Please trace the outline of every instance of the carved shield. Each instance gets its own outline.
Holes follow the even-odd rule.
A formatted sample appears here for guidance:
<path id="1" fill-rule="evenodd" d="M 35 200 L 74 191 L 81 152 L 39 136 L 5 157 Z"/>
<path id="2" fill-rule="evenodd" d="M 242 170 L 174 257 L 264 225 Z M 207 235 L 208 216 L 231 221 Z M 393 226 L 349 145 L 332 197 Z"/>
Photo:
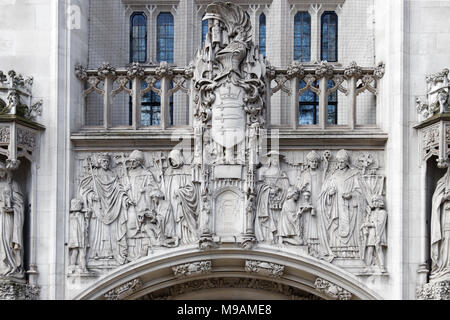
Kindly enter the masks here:
<path id="1" fill-rule="evenodd" d="M 245 93 L 244 89 L 235 85 L 228 83 L 226 83 L 216 90 L 216 99 L 212 106 L 212 139 L 220 145 L 226 148 L 230 148 L 241 143 L 245 137 L 246 114 L 244 108 L 244 97 Z"/>

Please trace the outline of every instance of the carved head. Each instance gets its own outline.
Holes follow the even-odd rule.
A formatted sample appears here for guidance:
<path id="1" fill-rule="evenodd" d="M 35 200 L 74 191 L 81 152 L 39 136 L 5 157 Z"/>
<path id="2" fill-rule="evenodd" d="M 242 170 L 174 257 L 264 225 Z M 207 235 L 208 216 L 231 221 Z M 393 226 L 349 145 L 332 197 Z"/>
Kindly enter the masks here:
<path id="1" fill-rule="evenodd" d="M 372 197 L 372 204 L 373 208 L 384 208 L 385 204 L 384 202 L 384 198 L 380 195 L 376 195 Z"/>
<path id="2" fill-rule="evenodd" d="M 338 168 L 339 170 L 343 170 L 349 167 L 350 156 L 346 150 L 341 150 L 337 153 L 336 157 L 338 164 Z"/>
<path id="3" fill-rule="evenodd" d="M 304 198 L 306 202 L 310 202 L 309 201 L 311 197 L 311 192 L 309 191 L 305 191 L 303 194 Z"/>
<path id="4" fill-rule="evenodd" d="M 279 167 L 280 162 L 279 161 L 280 153 L 276 151 L 271 151 L 267 154 L 268 160 L 268 166 L 270 167 L 272 166 Z"/>
<path id="5" fill-rule="evenodd" d="M 126 162 L 128 163 L 126 164 L 130 164 L 131 168 L 135 169 L 136 168 L 140 165 L 143 166 L 145 162 L 145 157 L 143 152 L 138 150 L 136 150 L 131 153 Z"/>
<path id="6" fill-rule="evenodd" d="M 100 167 L 105 170 L 108 170 L 109 168 L 110 163 L 111 159 L 109 154 L 107 153 L 102 153 L 98 155 L 97 158 L 98 167 Z"/>
<path id="7" fill-rule="evenodd" d="M 292 186 L 288 188 L 287 197 L 287 199 L 294 199 L 296 202 L 299 198 L 300 193 L 297 187 L 294 187 Z"/>
<path id="8" fill-rule="evenodd" d="M 184 164 L 184 158 L 183 154 L 181 150 L 172 150 L 169 154 L 168 158 L 169 166 L 173 168 L 179 168 L 183 166 Z"/>
<path id="9" fill-rule="evenodd" d="M 320 159 L 320 155 L 315 151 L 311 151 L 306 157 L 306 158 L 308 162 L 309 167 L 314 170 L 318 168 L 319 167 Z"/>

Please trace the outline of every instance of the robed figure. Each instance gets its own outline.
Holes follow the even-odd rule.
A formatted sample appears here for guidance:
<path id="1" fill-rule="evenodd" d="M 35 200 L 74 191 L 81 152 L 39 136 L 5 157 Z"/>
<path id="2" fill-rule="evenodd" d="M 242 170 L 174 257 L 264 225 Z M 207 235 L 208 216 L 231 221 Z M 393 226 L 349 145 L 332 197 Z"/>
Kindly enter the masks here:
<path id="1" fill-rule="evenodd" d="M 122 183 L 129 198 L 135 204 L 128 207 L 127 218 L 127 233 L 128 255 L 128 260 L 134 260 L 147 255 L 146 245 L 144 244 L 145 238 L 142 234 L 142 222 L 147 211 L 152 209 L 151 195 L 154 190 L 158 190 L 159 187 L 151 171 L 145 168 L 145 159 L 143 151 L 135 150 L 130 155 L 123 163 L 123 170 Z"/>
<path id="2" fill-rule="evenodd" d="M 264 242 L 269 244 L 278 242 L 278 237 L 277 233 L 279 216 L 280 216 L 283 204 L 286 199 L 288 189 L 290 185 L 287 175 L 281 170 L 279 160 L 279 153 L 275 151 L 270 151 L 267 156 L 269 161 L 266 165 L 259 169 L 259 177 L 260 185 L 258 189 L 257 206 L 257 211 L 255 225 L 255 233 L 256 237 L 259 242 Z"/>
<path id="3" fill-rule="evenodd" d="M 87 209 L 92 211 L 92 215 L 90 229 L 90 241 L 89 260 L 113 260 L 120 265 L 127 262 L 127 244 L 126 240 L 127 214 L 127 207 L 133 204 L 126 194 L 118 176 L 109 168 L 110 162 L 110 157 L 106 154 L 99 155 L 95 167 L 92 163 L 88 166 L 90 174 L 81 181 L 79 193 Z"/>
<path id="4" fill-rule="evenodd" d="M 1 240 L 0 249 L 0 276 L 20 279 L 24 277 L 23 260 L 23 236 L 24 214 L 24 200 L 18 184 L 10 178 L 8 173 L 4 164 L 0 162 L 0 236 Z"/>
<path id="5" fill-rule="evenodd" d="M 356 227 L 360 224 L 361 214 L 363 207 L 363 198 L 359 184 L 360 172 L 349 167 L 349 162 L 350 158 L 346 150 L 340 150 L 337 155 L 337 169 L 330 176 L 326 178 L 323 184 L 321 193 L 318 200 L 320 219 L 319 235 L 320 243 L 319 249 L 321 258 L 330 261 L 337 255 L 344 254 L 340 257 L 346 257 L 348 251 L 359 252 L 359 231 Z"/>
<path id="6" fill-rule="evenodd" d="M 431 280 L 450 280 L 450 166 L 446 173 L 438 182 L 434 193 L 432 199 L 431 228 L 431 257 L 432 263 Z"/>
<path id="7" fill-rule="evenodd" d="M 168 161 L 168 168 L 165 173 L 166 185 L 166 195 L 172 207 L 176 225 L 176 233 L 181 245 L 194 244 L 199 239 L 198 228 L 198 204 L 199 200 L 198 192 L 193 183 L 191 168 L 185 164 L 184 156 L 180 150 L 174 150 L 169 154 Z"/>

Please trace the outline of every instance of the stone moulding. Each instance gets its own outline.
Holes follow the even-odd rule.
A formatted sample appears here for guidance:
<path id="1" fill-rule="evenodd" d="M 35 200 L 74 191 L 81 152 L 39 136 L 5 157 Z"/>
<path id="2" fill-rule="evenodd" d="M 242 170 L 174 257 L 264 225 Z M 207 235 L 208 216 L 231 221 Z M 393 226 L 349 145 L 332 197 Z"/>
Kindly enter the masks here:
<path id="1" fill-rule="evenodd" d="M 317 278 L 314 284 L 315 288 L 319 291 L 325 294 L 331 298 L 338 300 L 349 300 L 352 298 L 352 294 L 348 291 L 337 285 L 331 282 L 321 278 Z"/>
<path id="2" fill-rule="evenodd" d="M 104 295 L 105 299 L 108 300 L 121 300 L 131 295 L 132 294 L 141 287 L 142 287 L 142 283 L 140 279 L 136 277 L 136 279 L 130 281 L 110 291 Z"/>
<path id="3" fill-rule="evenodd" d="M 197 275 L 201 274 L 210 273 L 212 269 L 212 261 L 208 260 L 209 261 L 201 261 L 190 263 L 179 265 L 172 268 L 173 272 L 176 277 L 181 277 Z"/>
<path id="4" fill-rule="evenodd" d="M 256 273 L 266 275 L 277 278 L 282 277 L 284 273 L 285 266 L 273 263 L 260 261 L 255 261 L 247 260 L 245 264 L 245 268 L 246 272 L 252 273 Z"/>

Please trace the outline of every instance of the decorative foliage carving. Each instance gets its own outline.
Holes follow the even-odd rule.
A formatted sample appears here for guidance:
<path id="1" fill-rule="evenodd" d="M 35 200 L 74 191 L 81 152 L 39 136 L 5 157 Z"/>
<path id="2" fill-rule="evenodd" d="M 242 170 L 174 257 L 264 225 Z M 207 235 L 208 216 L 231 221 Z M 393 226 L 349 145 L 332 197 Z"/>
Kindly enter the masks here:
<path id="1" fill-rule="evenodd" d="M 8 127 L 0 127 L 0 142 L 3 143 L 9 144 L 10 140 L 10 128 Z"/>
<path id="2" fill-rule="evenodd" d="M 293 300 L 321 300 L 319 297 L 302 291 L 293 287 L 267 280 L 240 278 L 208 278 L 210 279 L 198 280 L 176 285 L 170 288 L 151 293 L 141 299 L 144 300 L 164 300 L 193 292 L 211 289 L 220 289 L 231 288 L 239 290 L 240 288 L 245 289 L 263 290 L 266 292 L 270 292 L 283 295 Z"/>
<path id="3" fill-rule="evenodd" d="M 104 296 L 106 300 L 122 300 L 131 295 L 142 287 L 142 283 L 140 279 L 138 278 L 133 280 L 132 280 L 114 289 L 105 294 Z"/>
<path id="4" fill-rule="evenodd" d="M 247 260 L 245 266 L 245 270 L 248 272 L 262 274 L 266 274 L 272 277 L 279 277 L 283 276 L 285 266 L 273 263 L 266 262 L 260 261 L 255 261 Z"/>
<path id="5" fill-rule="evenodd" d="M 202 261 L 180 265 L 173 267 L 172 269 L 176 277 L 182 277 L 195 275 L 207 273 L 210 273 L 212 269 L 212 263 L 209 259 L 209 261 Z"/>
<path id="6" fill-rule="evenodd" d="M 324 293 L 328 296 L 334 299 L 339 300 L 351 300 L 352 296 L 352 294 L 348 291 L 339 286 L 321 278 L 317 278 L 314 284 L 317 290 Z"/>
<path id="7" fill-rule="evenodd" d="M 33 132 L 29 130 L 22 128 L 18 128 L 17 131 L 17 144 L 24 147 L 29 149 L 33 151 L 36 146 L 36 134 Z"/>

